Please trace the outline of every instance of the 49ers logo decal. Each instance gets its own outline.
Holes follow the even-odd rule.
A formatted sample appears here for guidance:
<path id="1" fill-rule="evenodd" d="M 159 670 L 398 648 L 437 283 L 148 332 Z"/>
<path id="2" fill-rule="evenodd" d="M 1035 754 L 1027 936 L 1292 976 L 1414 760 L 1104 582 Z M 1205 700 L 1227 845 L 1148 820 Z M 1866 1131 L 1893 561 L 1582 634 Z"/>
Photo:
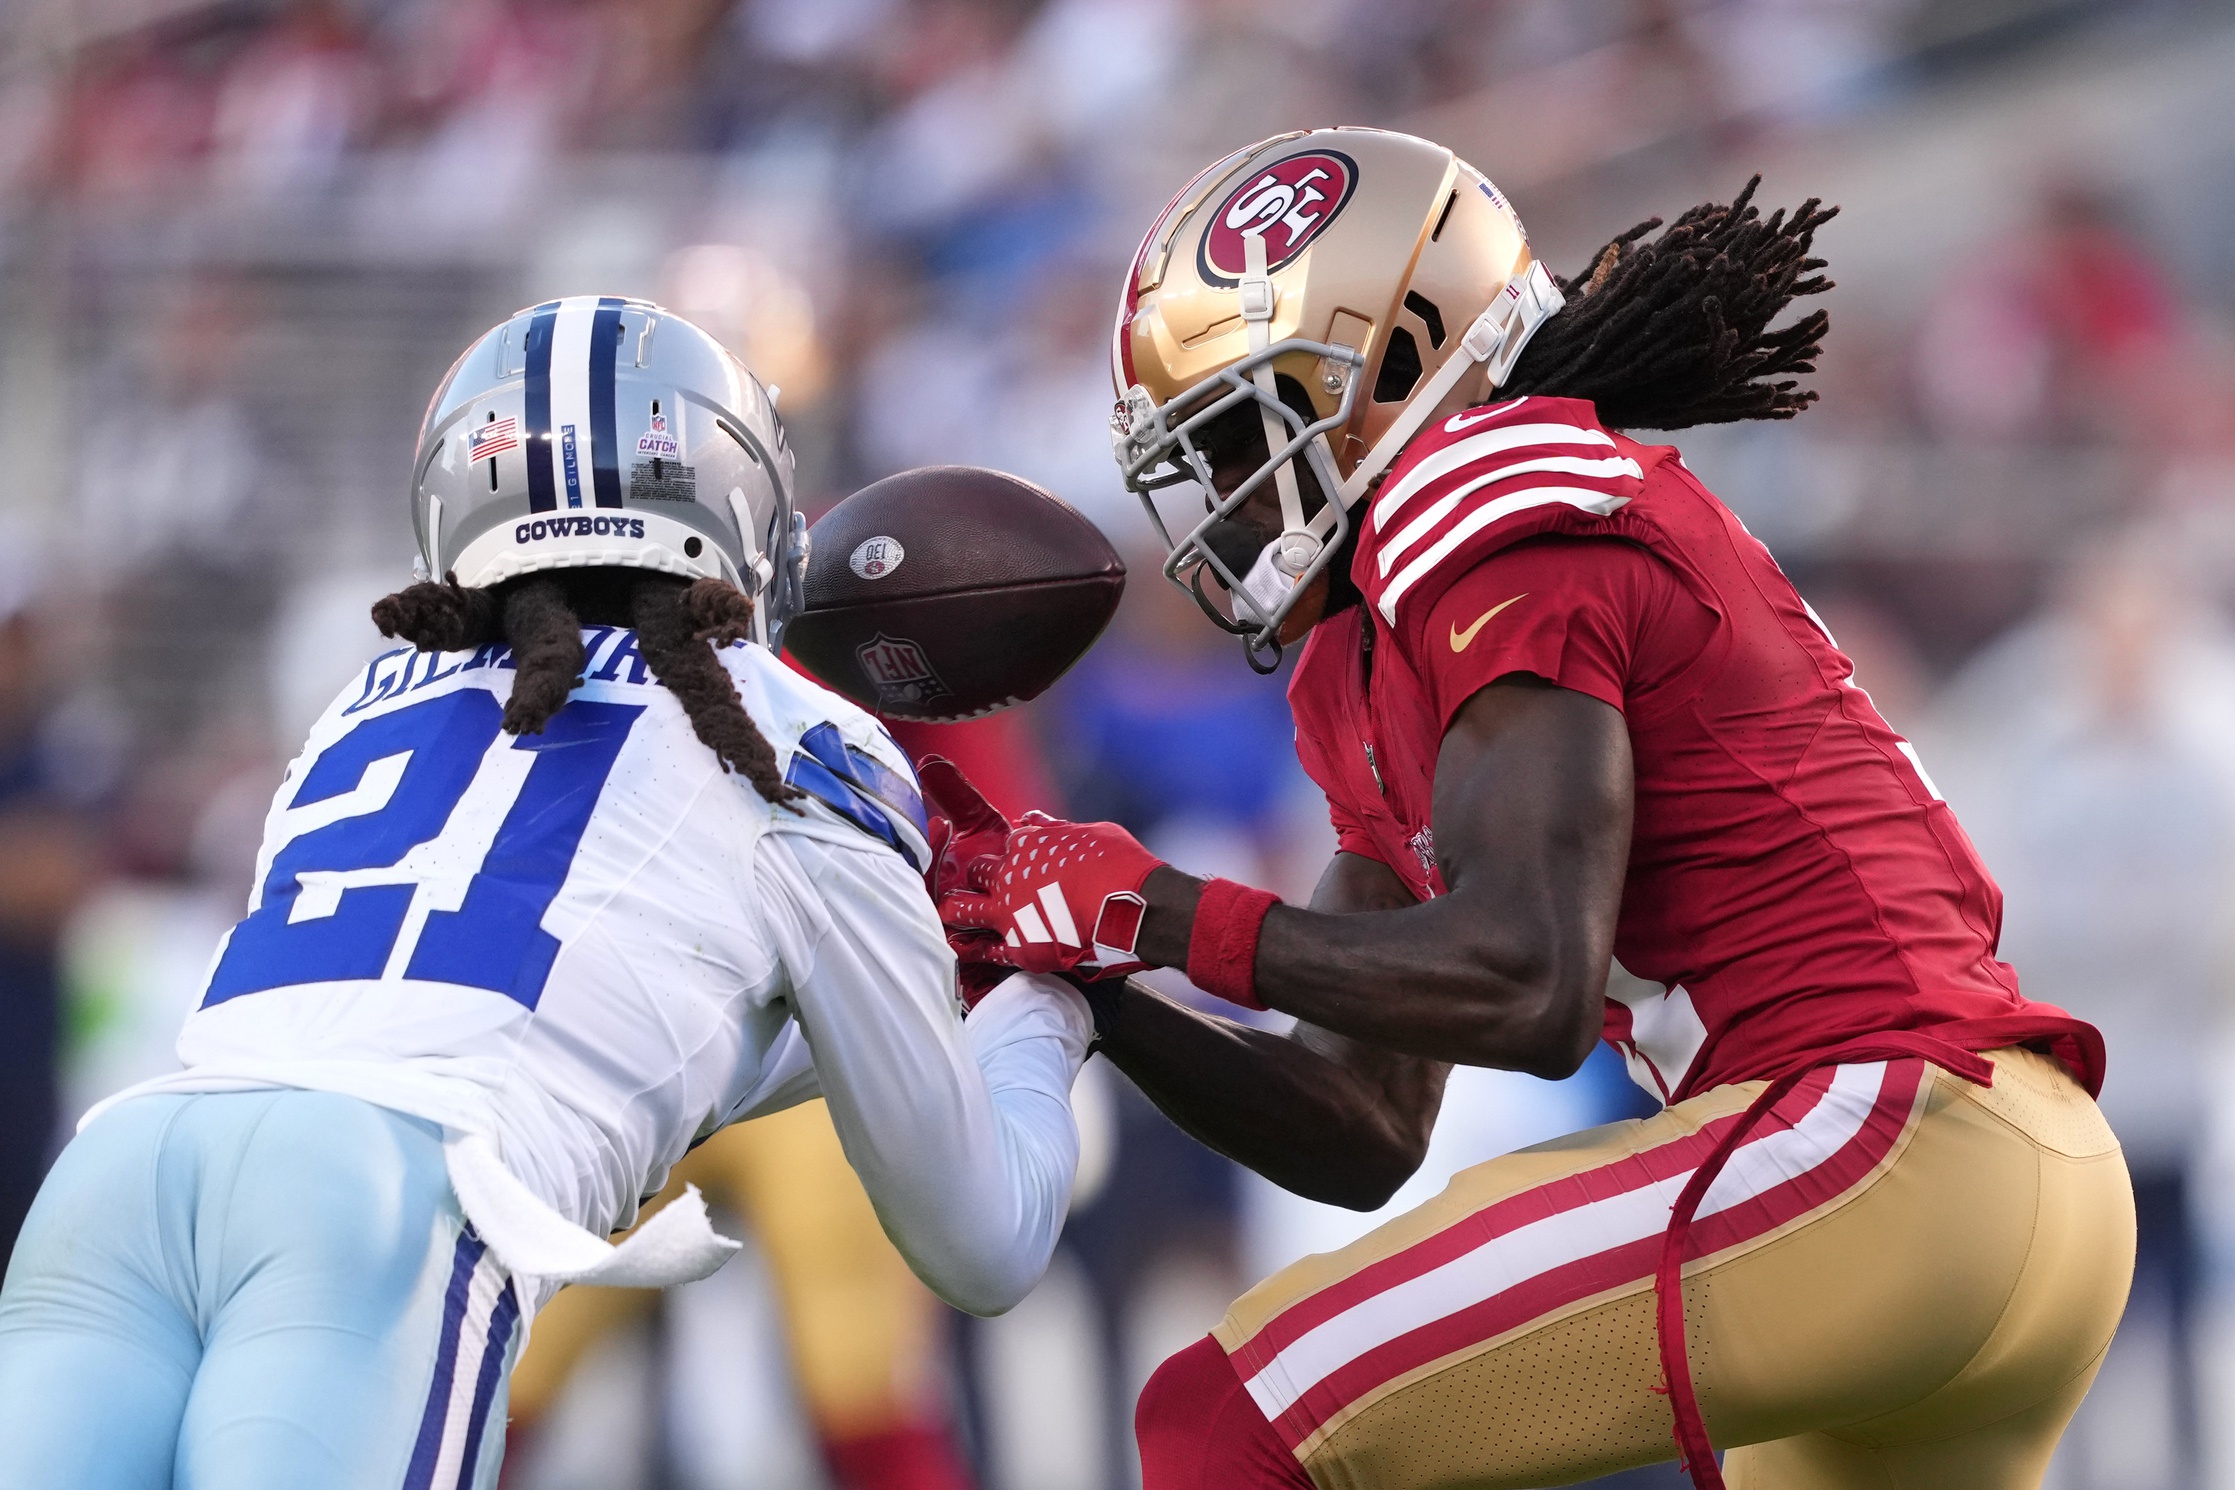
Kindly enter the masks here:
<path id="1" fill-rule="evenodd" d="M 1198 249 L 1198 271 L 1206 282 L 1234 286 L 1246 269 L 1245 234 L 1263 233 L 1269 273 L 1294 260 L 1342 211 L 1356 186 L 1358 172 L 1354 160 L 1336 151 L 1311 151 L 1250 170 L 1214 212 Z"/>

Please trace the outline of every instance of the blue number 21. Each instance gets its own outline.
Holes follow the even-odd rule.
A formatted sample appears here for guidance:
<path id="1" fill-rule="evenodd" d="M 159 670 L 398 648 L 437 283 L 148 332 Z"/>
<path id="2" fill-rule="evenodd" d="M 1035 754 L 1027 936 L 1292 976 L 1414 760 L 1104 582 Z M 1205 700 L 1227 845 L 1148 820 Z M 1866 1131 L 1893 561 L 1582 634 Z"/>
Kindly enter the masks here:
<path id="1" fill-rule="evenodd" d="M 385 806 L 301 832 L 275 855 L 257 908 L 235 928 L 203 999 L 205 1008 L 244 994 L 302 983 L 382 977 L 421 887 L 416 881 L 362 883 L 341 888 L 329 914 L 291 919 L 303 890 L 302 875 L 387 869 L 441 832 L 479 771 L 499 729 L 502 707 L 490 692 L 468 687 L 368 719 L 320 753 L 287 806 L 300 810 L 359 789 L 373 763 L 409 753 Z M 563 883 L 603 786 L 642 706 L 575 700 L 553 717 L 541 735 L 519 737 L 510 747 L 536 756 L 456 910 L 429 911 L 402 976 L 495 990 L 534 1010 L 560 946 L 540 921 Z"/>

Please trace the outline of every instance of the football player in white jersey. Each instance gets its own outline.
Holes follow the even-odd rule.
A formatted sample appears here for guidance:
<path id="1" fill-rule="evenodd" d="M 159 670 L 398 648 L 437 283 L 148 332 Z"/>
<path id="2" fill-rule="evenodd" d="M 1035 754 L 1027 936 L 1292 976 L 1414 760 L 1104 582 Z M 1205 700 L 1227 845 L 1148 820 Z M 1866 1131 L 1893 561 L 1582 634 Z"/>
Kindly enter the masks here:
<path id="1" fill-rule="evenodd" d="M 336 698 L 283 778 L 269 816 L 249 912 L 224 941 L 178 1044 L 185 1070 L 128 1091 L 91 1114 L 46 1181 L 0 1291 L 0 1490 L 339 1487 L 457 1490 L 494 1484 L 502 1449 L 506 1374 L 536 1306 L 566 1280 L 653 1286 L 705 1275 L 730 1254 L 693 1193 L 615 1247 L 606 1241 L 690 1146 L 726 1124 L 821 1094 L 886 1229 L 931 1289 L 973 1313 L 1006 1310 L 1041 1276 L 1065 1212 L 1078 1149 L 1068 1092 L 1092 1033 L 1083 999 L 1056 980 L 1012 977 L 959 1019 L 954 965 L 923 878 L 935 854 L 909 761 L 869 715 L 786 669 L 774 651 L 798 596 L 807 545 L 790 497 L 792 462 L 769 392 L 703 331 L 644 301 L 587 297 L 535 305 L 485 334 L 459 359 L 429 407 L 412 476 L 423 580 L 375 607 L 383 630 L 412 644 L 375 660 Z"/>

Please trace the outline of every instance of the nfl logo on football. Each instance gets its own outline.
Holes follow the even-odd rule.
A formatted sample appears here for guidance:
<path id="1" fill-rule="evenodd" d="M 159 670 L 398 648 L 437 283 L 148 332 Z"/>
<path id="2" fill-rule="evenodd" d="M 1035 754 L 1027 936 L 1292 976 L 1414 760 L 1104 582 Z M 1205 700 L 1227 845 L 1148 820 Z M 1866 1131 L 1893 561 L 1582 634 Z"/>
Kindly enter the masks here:
<path id="1" fill-rule="evenodd" d="M 856 650 L 856 658 L 863 674 L 874 687 L 881 703 L 889 705 L 918 703 L 948 691 L 929 664 L 921 648 L 912 640 L 890 638 L 880 633 L 874 639 Z"/>

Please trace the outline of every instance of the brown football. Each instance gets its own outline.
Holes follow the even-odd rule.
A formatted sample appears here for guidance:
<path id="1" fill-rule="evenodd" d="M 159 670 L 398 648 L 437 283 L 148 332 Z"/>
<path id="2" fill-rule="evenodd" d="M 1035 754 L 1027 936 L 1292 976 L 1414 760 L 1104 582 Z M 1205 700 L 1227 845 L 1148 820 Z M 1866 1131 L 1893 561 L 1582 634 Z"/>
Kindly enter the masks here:
<path id="1" fill-rule="evenodd" d="M 1038 696 L 1076 663 L 1103 631 L 1120 601 L 1126 574 L 1121 558 L 1094 524 L 1045 490 L 1014 476 L 983 468 L 943 465 L 902 472 L 865 487 L 838 504 L 814 524 L 802 611 L 785 632 L 786 648 L 823 683 L 878 713 L 902 719 L 944 723 L 974 717 Z"/>

